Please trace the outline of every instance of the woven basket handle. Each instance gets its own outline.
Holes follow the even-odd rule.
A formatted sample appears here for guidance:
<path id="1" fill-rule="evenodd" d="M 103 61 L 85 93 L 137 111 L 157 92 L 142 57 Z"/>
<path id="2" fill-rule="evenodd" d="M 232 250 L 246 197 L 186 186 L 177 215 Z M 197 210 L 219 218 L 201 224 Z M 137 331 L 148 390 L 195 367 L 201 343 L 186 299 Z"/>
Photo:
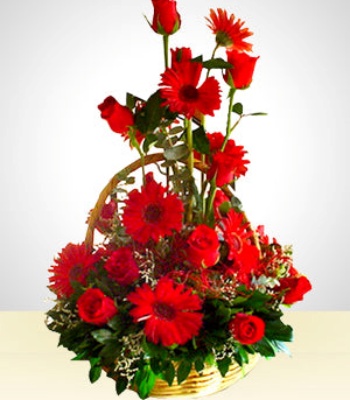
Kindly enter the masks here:
<path id="1" fill-rule="evenodd" d="M 114 175 L 103 189 L 100 194 L 96 203 L 93 209 L 91 210 L 88 221 L 88 224 L 85 237 L 85 246 L 91 251 L 93 247 L 95 226 L 99 217 L 106 200 L 113 190 L 123 179 L 122 177 L 124 177 L 137 170 L 142 166 L 142 160 L 138 159 L 130 164 Z M 143 160 L 143 164 L 147 165 L 158 162 L 164 160 L 164 155 L 161 153 L 157 153 L 155 154 L 146 155 Z"/>
<path id="2" fill-rule="evenodd" d="M 165 160 L 163 153 L 148 154 L 142 160 L 138 159 L 130 164 L 114 175 L 100 193 L 97 201 L 94 207 L 91 211 L 88 220 L 88 224 L 85 237 L 85 246 L 91 251 L 93 250 L 94 238 L 94 232 L 96 224 L 100 216 L 102 209 L 105 204 L 106 200 L 116 186 L 127 176 L 131 173 L 141 168 L 142 164 L 145 166 L 154 163 Z M 195 168 L 203 172 L 207 169 L 207 165 L 195 159 Z M 228 187 L 222 187 L 221 188 L 230 199 L 234 195 Z M 255 234 L 253 234 L 254 242 L 255 246 L 260 250 L 259 242 Z M 250 224 L 244 212 L 245 221 L 249 223 L 249 229 L 254 233 L 250 226 Z"/>

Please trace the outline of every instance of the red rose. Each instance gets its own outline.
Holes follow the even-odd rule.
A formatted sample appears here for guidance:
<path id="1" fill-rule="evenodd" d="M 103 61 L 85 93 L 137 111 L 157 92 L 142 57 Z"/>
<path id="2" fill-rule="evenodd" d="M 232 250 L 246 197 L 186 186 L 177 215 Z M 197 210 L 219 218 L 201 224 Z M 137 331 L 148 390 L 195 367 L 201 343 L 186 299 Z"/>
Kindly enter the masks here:
<path id="1" fill-rule="evenodd" d="M 294 275 L 290 277 L 284 278 L 280 280 L 280 290 L 286 290 L 284 297 L 283 304 L 292 304 L 298 301 L 302 301 L 305 294 L 312 289 L 311 283 L 306 276 L 300 275 L 293 268 Z"/>
<path id="2" fill-rule="evenodd" d="M 246 345 L 253 344 L 261 340 L 265 333 L 265 322 L 259 317 L 242 313 L 238 313 L 229 323 L 229 328 L 234 338 L 239 342 Z"/>
<path id="3" fill-rule="evenodd" d="M 172 0 L 152 0 L 154 8 L 154 13 L 152 25 L 153 30 L 157 33 L 164 35 L 169 35 L 174 33 L 180 28 L 181 22 L 180 16 L 177 10 L 176 5 L 176 1 Z"/>
<path id="4" fill-rule="evenodd" d="M 105 295 L 100 289 L 96 288 L 88 288 L 84 294 L 80 296 L 77 302 L 78 313 L 81 319 L 86 322 L 92 324 L 99 325 L 103 325 L 109 321 L 118 311 L 114 303 L 113 299 Z"/>
<path id="5" fill-rule="evenodd" d="M 105 265 L 105 269 L 106 269 L 110 278 L 118 283 L 123 286 L 126 286 L 131 284 L 138 278 L 139 274 L 139 269 L 137 264 L 133 256 L 133 253 L 131 249 L 127 247 L 121 247 L 114 251 L 111 255 L 107 260 Z"/>
<path id="6" fill-rule="evenodd" d="M 102 209 L 99 217 L 96 223 L 96 228 L 99 232 L 103 233 L 107 233 L 111 231 L 113 224 L 113 223 L 117 209 L 117 205 L 116 200 L 112 199 L 107 203 L 105 203 Z"/>
<path id="7" fill-rule="evenodd" d="M 231 86 L 233 86 L 237 89 L 243 89 L 247 87 L 251 84 L 254 71 L 256 63 L 259 57 L 252 57 L 247 54 L 243 52 L 239 52 L 235 50 L 227 50 L 227 61 L 234 66 L 232 68 L 227 70 L 226 74 L 224 76 L 225 81 Z"/>
<path id="8" fill-rule="evenodd" d="M 134 119 L 132 111 L 126 106 L 119 104 L 115 98 L 109 95 L 98 107 L 101 112 L 101 118 L 106 119 L 110 127 L 113 131 L 122 135 L 125 139 L 128 138 L 128 132 L 130 127 L 134 125 Z"/>
<path id="9" fill-rule="evenodd" d="M 215 230 L 211 228 L 206 225 L 202 224 L 203 225 L 198 225 L 195 229 L 190 235 L 187 242 L 188 244 L 187 255 L 188 259 L 194 266 L 199 267 L 210 267 L 216 264 L 219 258 L 219 243 L 218 236 Z"/>

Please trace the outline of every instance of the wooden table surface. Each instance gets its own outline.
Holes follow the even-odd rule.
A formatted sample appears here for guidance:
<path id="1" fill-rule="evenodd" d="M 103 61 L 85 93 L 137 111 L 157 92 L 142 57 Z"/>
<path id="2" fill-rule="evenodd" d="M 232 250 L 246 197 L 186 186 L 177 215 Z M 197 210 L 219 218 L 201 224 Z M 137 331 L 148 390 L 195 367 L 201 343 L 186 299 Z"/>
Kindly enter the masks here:
<path id="1" fill-rule="evenodd" d="M 286 313 L 284 321 L 294 326 L 295 340 L 289 345 L 292 355 L 279 354 L 276 358 L 268 360 L 261 359 L 255 369 L 246 377 L 223 392 L 210 396 L 211 400 L 324 400 L 350 400 L 350 312 L 309 312 L 291 311 Z M 118 399 L 114 389 L 114 382 L 103 375 L 97 383 L 91 384 L 88 378 L 89 364 L 85 361 L 70 361 L 74 354 L 65 349 L 57 346 L 58 335 L 48 330 L 44 324 L 45 316 L 44 311 L 17 312 L 5 311 L 0 313 L 0 400 L 114 400 Z M 139 399 L 133 392 L 127 391 L 121 395 L 119 399 Z"/>

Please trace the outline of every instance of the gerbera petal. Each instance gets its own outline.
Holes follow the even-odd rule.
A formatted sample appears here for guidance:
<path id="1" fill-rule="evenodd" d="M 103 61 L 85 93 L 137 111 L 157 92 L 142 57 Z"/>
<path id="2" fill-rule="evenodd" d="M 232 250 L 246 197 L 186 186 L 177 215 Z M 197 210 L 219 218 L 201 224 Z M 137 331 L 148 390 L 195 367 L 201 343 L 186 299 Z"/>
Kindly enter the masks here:
<path id="1" fill-rule="evenodd" d="M 146 310 L 150 317 L 145 320 L 145 334 L 148 340 L 154 343 L 160 343 L 165 346 L 170 346 L 174 344 L 184 344 L 198 333 L 202 325 L 203 314 L 199 312 L 201 305 L 201 299 L 183 284 L 177 284 L 169 278 L 161 278 L 158 282 L 156 287 L 152 290 L 149 285 L 145 284 L 134 292 L 128 296 L 128 300 L 136 306 L 129 312 L 134 318 L 143 315 Z"/>
<path id="2" fill-rule="evenodd" d="M 165 190 L 160 183 L 156 183 L 153 179 L 152 174 L 147 174 L 146 183 L 142 188 L 140 193 L 136 189 L 129 193 L 128 199 L 125 202 L 125 206 L 122 219 L 127 233 L 137 242 L 144 244 L 151 240 L 158 242 L 160 238 L 170 235 L 175 231 L 179 231 L 182 227 L 182 223 L 184 207 L 182 201 L 173 193 L 166 194 Z"/>
<path id="3" fill-rule="evenodd" d="M 244 28 L 243 26 L 245 22 L 240 20 L 236 18 L 234 14 L 228 15 L 227 11 L 220 8 L 219 7 L 216 11 L 213 9 L 210 10 L 210 17 L 206 19 L 208 23 L 208 26 L 216 36 L 216 41 L 218 45 L 223 46 L 227 48 L 235 49 L 239 51 L 252 51 L 252 45 L 244 40 L 253 34 L 248 28 Z"/>

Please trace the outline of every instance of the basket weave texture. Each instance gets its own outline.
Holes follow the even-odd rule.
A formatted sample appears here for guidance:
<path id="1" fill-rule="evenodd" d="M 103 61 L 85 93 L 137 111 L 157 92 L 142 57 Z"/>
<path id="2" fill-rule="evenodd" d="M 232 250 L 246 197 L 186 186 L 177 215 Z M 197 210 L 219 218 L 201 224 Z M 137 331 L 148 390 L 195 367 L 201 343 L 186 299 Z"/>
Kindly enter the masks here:
<path id="1" fill-rule="evenodd" d="M 250 361 L 242 367 L 237 363 L 232 363 L 225 377 L 222 376 L 217 368 L 213 366 L 206 366 L 200 374 L 193 368 L 187 379 L 179 385 L 175 382 L 170 386 L 163 380 L 157 379 L 155 385 L 150 394 L 150 397 L 157 398 L 198 398 L 219 392 L 227 388 L 247 375 L 256 365 L 260 357 L 258 354 L 250 355 Z"/>

